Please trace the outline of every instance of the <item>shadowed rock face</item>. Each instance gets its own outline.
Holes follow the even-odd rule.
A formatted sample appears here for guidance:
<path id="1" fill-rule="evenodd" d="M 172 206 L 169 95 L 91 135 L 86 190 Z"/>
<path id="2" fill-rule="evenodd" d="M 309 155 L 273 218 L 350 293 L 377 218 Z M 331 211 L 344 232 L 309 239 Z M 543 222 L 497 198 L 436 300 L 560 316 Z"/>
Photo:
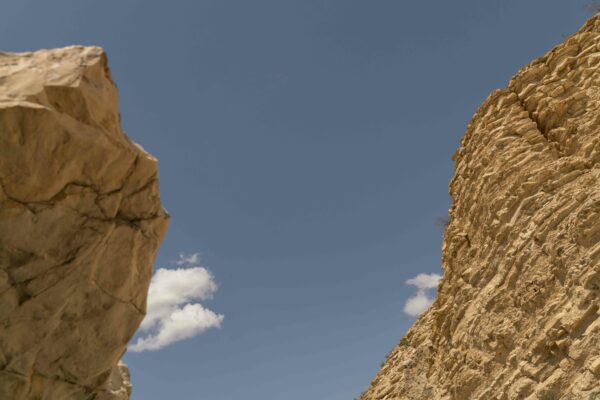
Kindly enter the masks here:
<path id="1" fill-rule="evenodd" d="M 443 247 L 443 266 L 445 273 L 434 304 L 414 325 L 398 347 L 394 349 L 362 399 L 415 399 L 490 400 L 535 399 L 545 391 L 561 398 L 588 399 L 600 389 L 600 19 L 595 16 L 576 34 L 539 59 L 524 67 L 509 83 L 507 88 L 493 92 L 475 114 L 455 155 L 456 173 L 449 187 L 453 202 Z"/>
<path id="2" fill-rule="evenodd" d="M 167 227 L 168 216 L 160 204 L 156 159 L 130 140 L 121 129 L 117 89 L 111 77 L 104 52 L 98 47 L 70 47 L 29 53 L 0 53 L 0 399 L 88 399 L 105 400 L 128 399 L 131 390 L 126 366 L 119 361 L 145 313 L 147 292 L 154 258 Z"/>

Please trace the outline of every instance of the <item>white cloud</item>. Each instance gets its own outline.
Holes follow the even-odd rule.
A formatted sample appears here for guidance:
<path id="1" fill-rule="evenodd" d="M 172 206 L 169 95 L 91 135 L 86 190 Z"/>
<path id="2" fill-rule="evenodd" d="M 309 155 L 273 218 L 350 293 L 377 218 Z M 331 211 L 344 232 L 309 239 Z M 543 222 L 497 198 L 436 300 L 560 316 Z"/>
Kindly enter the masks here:
<path id="1" fill-rule="evenodd" d="M 406 302 L 403 309 L 405 313 L 411 316 L 417 316 L 429 308 L 433 301 L 433 299 L 426 294 L 424 290 L 419 290 L 416 295 L 409 298 Z"/>
<path id="2" fill-rule="evenodd" d="M 410 316 L 417 316 L 427 310 L 434 300 L 434 298 L 429 296 L 426 291 L 428 289 L 436 289 L 441 277 L 439 274 L 425 274 L 421 273 L 415 277 L 407 280 L 406 283 L 413 286 L 417 287 L 418 289 L 417 293 L 406 301 L 403 311 Z"/>
<path id="3" fill-rule="evenodd" d="M 175 342 L 193 337 L 201 333 L 210 328 L 219 327 L 224 317 L 223 315 L 215 314 L 213 311 L 206 309 L 200 304 L 187 304 L 181 308 L 176 308 L 163 319 L 160 322 L 160 327 L 155 334 L 140 338 L 134 345 L 130 347 L 130 351 L 137 352 L 152 350 L 157 350 L 167 346 Z"/>
<path id="4" fill-rule="evenodd" d="M 160 349 L 175 342 L 195 336 L 211 328 L 220 327 L 224 316 L 207 309 L 192 300 L 209 300 L 218 289 L 213 277 L 207 269 L 198 265 L 192 265 L 199 262 L 199 254 L 195 253 L 190 255 L 180 254 L 179 259 L 174 263 L 186 266 L 175 269 L 158 268 L 152 279 L 148 295 L 147 314 L 140 327 L 140 331 L 146 334 L 129 347 L 129 351 L 136 352 Z"/>
<path id="5" fill-rule="evenodd" d="M 178 255 L 178 259 L 174 261 L 176 265 L 196 265 L 200 260 L 200 253 L 190 253 L 192 254 L 179 253 Z"/>
<path id="6" fill-rule="evenodd" d="M 433 274 L 427 274 L 421 273 L 415 277 L 407 280 L 406 282 L 407 284 L 415 286 L 420 289 L 433 289 L 437 287 L 441 278 L 440 274 L 431 273 Z"/>

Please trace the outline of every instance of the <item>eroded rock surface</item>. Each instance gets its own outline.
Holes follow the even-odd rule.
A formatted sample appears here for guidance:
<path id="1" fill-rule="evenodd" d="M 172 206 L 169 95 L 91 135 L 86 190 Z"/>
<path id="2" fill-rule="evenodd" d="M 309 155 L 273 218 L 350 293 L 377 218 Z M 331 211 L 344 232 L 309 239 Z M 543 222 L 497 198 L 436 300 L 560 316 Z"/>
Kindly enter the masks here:
<path id="1" fill-rule="evenodd" d="M 156 160 L 128 138 L 121 129 L 117 90 L 108 68 L 106 56 L 100 48 L 80 46 L 26 53 L 0 53 L 0 399 L 76 399 L 117 400 L 128 399 L 131 389 L 127 367 L 118 362 L 145 314 L 147 293 L 155 254 L 166 231 L 168 218 L 160 203 Z"/>
<path id="2" fill-rule="evenodd" d="M 443 277 L 435 303 L 414 325 L 398 347 L 394 349 L 362 399 L 534 400 L 546 392 L 548 399 L 593 399 L 600 385 L 600 18 L 594 17 L 565 42 L 519 71 L 506 88 L 493 92 L 475 114 L 455 156 L 456 173 L 449 187 L 453 201 L 443 246 Z"/>

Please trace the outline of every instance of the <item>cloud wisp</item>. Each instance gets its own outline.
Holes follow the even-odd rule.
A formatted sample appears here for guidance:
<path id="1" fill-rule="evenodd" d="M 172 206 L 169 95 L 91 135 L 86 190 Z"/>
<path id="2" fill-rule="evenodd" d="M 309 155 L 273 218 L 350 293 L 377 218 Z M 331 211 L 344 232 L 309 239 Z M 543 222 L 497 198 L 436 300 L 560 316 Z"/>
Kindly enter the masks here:
<path id="1" fill-rule="evenodd" d="M 183 265 L 195 265 L 199 263 L 200 261 L 200 253 L 190 253 L 192 254 L 179 253 L 178 255 L 178 259 L 174 261 L 175 264 L 180 266 Z"/>
<path id="2" fill-rule="evenodd" d="M 426 274 L 422 273 L 412 278 L 407 280 L 406 284 L 414 286 L 418 289 L 416 294 L 408 299 L 405 304 L 403 311 L 407 314 L 414 317 L 419 315 L 429 308 L 429 307 L 433 302 L 435 298 L 428 296 L 427 290 L 436 288 L 442 276 L 434 273 L 430 274 Z"/>
<path id="3" fill-rule="evenodd" d="M 176 342 L 196 336 L 210 328 L 217 328 L 221 326 L 224 316 L 205 308 L 200 303 L 193 303 L 197 300 L 207 300 L 212 298 L 217 289 L 214 278 L 207 269 L 199 265 L 199 257 L 198 253 L 188 255 L 180 254 L 175 264 L 180 267 L 173 269 L 159 268 L 152 278 L 148 295 L 147 314 L 140 327 L 139 331 L 146 334 L 129 347 L 129 351 L 136 352 L 158 350 Z"/>

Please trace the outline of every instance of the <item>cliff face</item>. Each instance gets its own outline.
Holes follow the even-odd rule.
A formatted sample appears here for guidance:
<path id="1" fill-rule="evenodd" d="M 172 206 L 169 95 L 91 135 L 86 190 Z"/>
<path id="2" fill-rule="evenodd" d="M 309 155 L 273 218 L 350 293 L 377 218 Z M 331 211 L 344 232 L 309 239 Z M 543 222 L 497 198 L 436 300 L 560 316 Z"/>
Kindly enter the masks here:
<path id="1" fill-rule="evenodd" d="M 166 231 L 168 217 L 160 202 L 156 160 L 128 138 L 121 129 L 117 89 L 111 77 L 104 52 L 97 47 L 70 47 L 29 53 L 0 53 L 0 399 L 82 399 L 113 400 L 129 398 L 128 371 L 119 361 L 145 313 L 147 292 L 156 251 Z"/>
<path id="2" fill-rule="evenodd" d="M 600 386 L 600 18 L 594 17 L 576 34 L 539 59 L 520 70 L 506 88 L 493 92 L 475 114 L 454 157 L 456 171 L 449 188 L 453 200 L 442 252 L 444 273 L 434 305 L 421 316 L 402 341 L 392 352 L 362 399 L 482 399 L 536 399 L 544 393 L 550 398 L 592 399 Z"/>

